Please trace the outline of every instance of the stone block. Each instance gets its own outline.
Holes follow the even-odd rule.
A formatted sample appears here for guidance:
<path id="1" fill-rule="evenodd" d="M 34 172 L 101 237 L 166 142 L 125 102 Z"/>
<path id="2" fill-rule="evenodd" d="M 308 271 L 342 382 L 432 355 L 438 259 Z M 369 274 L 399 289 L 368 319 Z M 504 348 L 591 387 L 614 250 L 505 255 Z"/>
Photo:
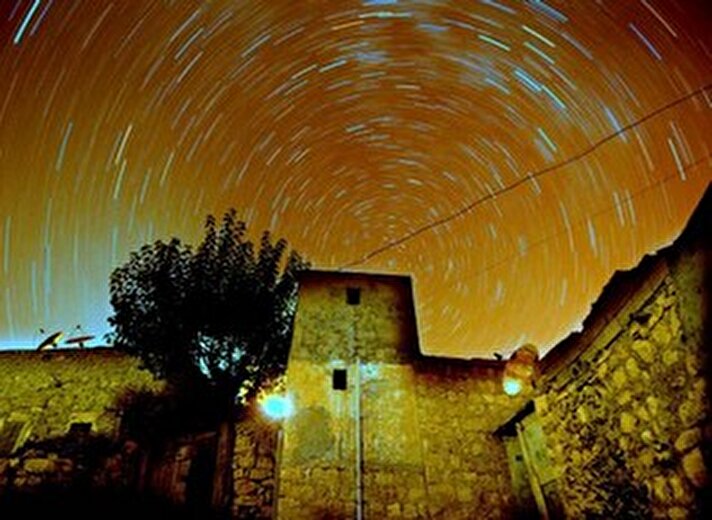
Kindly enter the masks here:
<path id="1" fill-rule="evenodd" d="M 238 432 L 237 437 L 235 441 L 235 452 L 252 452 L 254 449 L 254 441 L 250 437 L 246 435 L 242 432 Z"/>
<path id="2" fill-rule="evenodd" d="M 256 466 L 259 468 L 263 468 L 270 469 L 274 467 L 274 463 L 273 458 L 269 457 L 262 456 L 258 458 Z"/>
<path id="3" fill-rule="evenodd" d="M 640 359 L 646 363 L 652 363 L 655 358 L 655 349 L 653 345 L 650 341 L 644 340 L 635 340 L 632 344 L 632 348 L 634 352 L 638 355 Z"/>
<path id="4" fill-rule="evenodd" d="M 625 366 L 626 372 L 631 379 L 637 379 L 640 377 L 641 373 L 640 367 L 635 359 L 631 357 L 626 362 Z"/>
<path id="5" fill-rule="evenodd" d="M 468 503 L 472 501 L 474 497 L 473 489 L 469 486 L 457 486 L 456 492 L 457 500 L 461 502 Z"/>
<path id="6" fill-rule="evenodd" d="M 608 373 L 609 371 L 609 365 L 606 363 L 602 363 L 597 367 L 596 372 L 596 376 L 600 379 L 604 379 Z"/>
<path id="7" fill-rule="evenodd" d="M 637 457 L 637 461 L 639 468 L 643 468 L 647 470 L 652 467 L 656 460 L 656 456 L 654 450 L 647 448 L 640 451 Z"/>
<path id="8" fill-rule="evenodd" d="M 636 407 L 635 408 L 635 415 L 642 421 L 646 422 L 650 421 L 650 415 L 646 408 L 642 406 L 638 406 Z"/>
<path id="9" fill-rule="evenodd" d="M 687 427 L 693 425 L 703 418 L 704 414 L 704 406 L 702 402 L 689 393 L 687 399 L 678 407 L 678 415 L 683 425 Z"/>
<path id="10" fill-rule="evenodd" d="M 273 476 L 273 470 L 266 468 L 254 468 L 249 473 L 250 478 L 254 480 L 264 480 L 269 478 Z"/>
<path id="11" fill-rule="evenodd" d="M 672 334 L 669 327 L 663 322 L 659 322 L 652 330 L 651 337 L 656 343 L 663 347 L 669 345 L 672 339 Z"/>
<path id="12" fill-rule="evenodd" d="M 30 473 L 47 473 L 54 472 L 56 468 L 54 460 L 49 459 L 45 458 L 33 458 L 25 460 L 23 466 L 24 470 Z"/>
<path id="13" fill-rule="evenodd" d="M 678 350 L 673 348 L 668 348 L 663 351 L 662 361 L 663 359 L 663 364 L 669 367 L 673 365 L 678 362 L 680 358 L 680 354 Z"/>
<path id="14" fill-rule="evenodd" d="M 257 492 L 259 490 L 259 486 L 251 480 L 245 479 L 241 479 L 236 482 L 235 488 L 238 500 L 242 503 L 246 503 L 242 499 L 242 497 L 246 497 L 252 494 Z"/>
<path id="15" fill-rule="evenodd" d="M 694 353 L 690 353 L 685 356 L 685 363 L 686 369 L 688 374 L 695 376 L 699 374 L 702 370 L 704 365 L 700 357 Z"/>
<path id="16" fill-rule="evenodd" d="M 669 322 L 670 332 L 673 337 L 677 337 L 680 333 L 681 329 L 681 322 L 675 309 L 671 309 L 668 314 L 669 318 L 668 324 Z"/>
<path id="17" fill-rule="evenodd" d="M 673 498 L 678 502 L 685 504 L 692 502 L 695 499 L 689 487 L 681 477 L 675 474 L 668 479 Z"/>
<path id="18" fill-rule="evenodd" d="M 665 503 L 669 502 L 671 495 L 667 480 L 663 476 L 659 476 L 654 478 L 652 487 L 654 497 L 658 500 Z"/>
<path id="19" fill-rule="evenodd" d="M 648 396 L 645 401 L 647 408 L 651 415 L 655 416 L 658 412 L 660 407 L 660 399 L 656 397 L 652 396 Z"/>
<path id="20" fill-rule="evenodd" d="M 616 400 L 619 405 L 623 406 L 630 402 L 632 398 L 632 394 L 630 391 L 626 390 L 626 391 L 621 392 L 617 395 Z"/>
<path id="21" fill-rule="evenodd" d="M 683 457 L 682 463 L 685 474 L 691 483 L 697 488 L 704 488 L 708 482 L 707 471 L 701 449 L 696 448 Z"/>
<path id="22" fill-rule="evenodd" d="M 677 438 L 674 445 L 676 450 L 683 453 L 691 449 L 701 441 L 702 437 L 702 432 L 701 428 L 694 428 L 683 431 Z"/>
<path id="23" fill-rule="evenodd" d="M 241 452 L 236 455 L 235 460 L 236 463 L 239 468 L 250 468 L 254 466 L 256 461 L 256 457 L 253 452 L 249 451 L 250 452 Z"/>
<path id="24" fill-rule="evenodd" d="M 403 507 L 403 517 L 407 519 L 419 518 L 418 517 L 418 510 L 415 504 L 405 504 Z"/>
<path id="25" fill-rule="evenodd" d="M 387 505 L 386 510 L 386 514 L 388 518 L 396 518 L 401 516 L 402 514 L 401 509 L 401 505 L 398 503 L 392 503 Z"/>
<path id="26" fill-rule="evenodd" d="M 628 381 L 628 376 L 623 368 L 619 368 L 614 371 L 612 378 L 612 381 L 614 388 L 619 389 L 623 387 Z"/>
<path id="27" fill-rule="evenodd" d="M 408 501 L 417 503 L 425 499 L 425 492 L 422 486 L 414 486 L 409 488 L 406 496 Z"/>
<path id="28" fill-rule="evenodd" d="M 668 509 L 668 518 L 671 520 L 681 520 L 689 518 L 690 516 L 687 510 L 680 507 L 673 507 Z"/>
<path id="29" fill-rule="evenodd" d="M 637 423 L 637 419 L 631 414 L 627 412 L 623 412 L 620 416 L 620 430 L 624 433 L 632 433 L 635 429 Z"/>

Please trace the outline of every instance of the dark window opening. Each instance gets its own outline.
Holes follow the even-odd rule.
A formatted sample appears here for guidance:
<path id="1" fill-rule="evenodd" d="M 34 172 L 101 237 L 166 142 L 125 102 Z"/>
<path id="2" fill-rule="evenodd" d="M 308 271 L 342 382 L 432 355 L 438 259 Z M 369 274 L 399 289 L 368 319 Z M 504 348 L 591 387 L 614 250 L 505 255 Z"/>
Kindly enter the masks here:
<path id="1" fill-rule="evenodd" d="M 70 425 L 69 432 L 70 435 L 88 435 L 91 431 L 92 423 L 88 422 L 75 422 Z"/>
<path id="2" fill-rule="evenodd" d="M 334 390 L 347 390 L 347 369 L 334 369 L 332 376 L 332 386 Z"/>
<path id="3" fill-rule="evenodd" d="M 359 305 L 360 303 L 361 292 L 360 288 L 349 287 L 346 290 L 347 303 L 350 305 Z"/>

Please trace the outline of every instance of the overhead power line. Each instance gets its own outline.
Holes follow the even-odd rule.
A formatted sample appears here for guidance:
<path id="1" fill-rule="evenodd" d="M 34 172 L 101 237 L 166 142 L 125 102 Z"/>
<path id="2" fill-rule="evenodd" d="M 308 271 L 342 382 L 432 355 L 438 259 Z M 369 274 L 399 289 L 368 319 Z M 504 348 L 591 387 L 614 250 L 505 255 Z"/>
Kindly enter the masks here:
<path id="1" fill-rule="evenodd" d="M 341 270 L 359 265 L 428 231 L 446 224 L 466 214 L 484 203 L 494 199 L 498 196 L 512 191 L 530 181 L 548 174 L 579 161 L 592 153 L 605 144 L 619 136 L 639 126 L 665 112 L 712 89 L 712 82 L 707 84 L 676 99 L 654 110 L 599 140 L 583 150 L 562 161 L 531 173 L 507 186 L 497 191 L 493 191 L 486 195 L 473 201 L 451 214 L 426 224 L 363 255 L 360 258 L 343 265 L 338 269 Z"/>
<path id="2" fill-rule="evenodd" d="M 533 249 L 569 232 L 567 228 L 559 229 L 554 232 L 546 235 L 537 240 L 530 245 L 526 247 L 522 253 L 516 253 L 505 256 L 494 262 L 488 264 L 471 275 L 470 278 L 476 278 L 504 264 L 510 263 L 512 259 L 523 256 L 523 253 L 527 253 Z M 621 198 L 619 202 L 621 205 L 649 191 L 661 186 L 671 180 L 679 177 L 679 173 L 675 172 L 667 175 L 636 190 Z M 604 206 L 595 212 L 574 221 L 570 227 L 573 228 L 586 224 L 589 219 L 594 219 L 606 213 L 616 210 L 617 203 L 613 203 Z M 712 153 L 711 153 L 685 166 L 684 170 L 687 172 L 700 165 L 704 162 L 712 160 Z"/>

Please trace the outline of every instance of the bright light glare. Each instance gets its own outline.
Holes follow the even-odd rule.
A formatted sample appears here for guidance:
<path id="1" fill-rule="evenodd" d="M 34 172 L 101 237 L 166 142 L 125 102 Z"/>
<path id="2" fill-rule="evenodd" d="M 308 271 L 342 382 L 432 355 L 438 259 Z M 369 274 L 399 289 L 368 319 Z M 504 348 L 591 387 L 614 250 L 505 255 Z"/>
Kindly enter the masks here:
<path id="1" fill-rule="evenodd" d="M 505 378 L 503 382 L 503 388 L 505 393 L 510 396 L 514 396 L 520 393 L 522 389 L 522 384 L 519 380 L 512 378 Z"/>
<path id="2" fill-rule="evenodd" d="M 260 405 L 264 414 L 269 418 L 275 420 L 279 420 L 288 417 L 292 414 L 294 409 L 292 401 L 288 396 L 273 394 L 265 396 L 260 402 Z"/>

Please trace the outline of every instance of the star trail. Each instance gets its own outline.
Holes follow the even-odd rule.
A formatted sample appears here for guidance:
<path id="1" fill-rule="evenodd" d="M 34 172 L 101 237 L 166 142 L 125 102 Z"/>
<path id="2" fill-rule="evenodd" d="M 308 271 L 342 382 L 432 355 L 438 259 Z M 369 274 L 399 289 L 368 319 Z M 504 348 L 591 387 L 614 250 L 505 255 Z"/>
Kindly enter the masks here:
<path id="1" fill-rule="evenodd" d="M 632 267 L 646 254 L 669 243 L 679 232 L 712 177 L 712 13 L 705 0 L 558 1 L 522 0 L 398 0 L 100 1 L 8 0 L 0 4 L 0 347 L 31 345 L 39 338 L 38 328 L 69 331 L 79 323 L 88 334 L 107 333 L 109 273 L 144 243 L 175 236 L 192 245 L 200 241 L 205 215 L 235 207 L 255 238 L 264 228 L 284 237 L 317 267 L 407 273 L 413 275 L 421 343 L 428 354 L 487 357 L 531 341 L 546 350 L 577 326 L 614 270 Z"/>

